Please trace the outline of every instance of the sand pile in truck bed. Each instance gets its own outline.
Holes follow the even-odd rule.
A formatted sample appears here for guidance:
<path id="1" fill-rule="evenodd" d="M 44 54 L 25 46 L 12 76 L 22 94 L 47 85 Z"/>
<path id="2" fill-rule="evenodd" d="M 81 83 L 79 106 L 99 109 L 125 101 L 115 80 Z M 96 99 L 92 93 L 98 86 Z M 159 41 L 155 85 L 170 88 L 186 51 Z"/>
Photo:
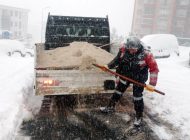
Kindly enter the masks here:
<path id="1" fill-rule="evenodd" d="M 51 50 L 47 50 L 40 52 L 41 53 L 37 56 L 38 58 L 37 67 L 62 67 L 68 69 L 78 69 L 82 70 L 89 69 L 93 68 L 92 64 L 95 63 L 102 65 L 108 64 L 114 57 L 113 55 L 104 50 L 86 42 L 74 42 L 69 45 L 70 46 L 65 47 L 61 47 Z"/>

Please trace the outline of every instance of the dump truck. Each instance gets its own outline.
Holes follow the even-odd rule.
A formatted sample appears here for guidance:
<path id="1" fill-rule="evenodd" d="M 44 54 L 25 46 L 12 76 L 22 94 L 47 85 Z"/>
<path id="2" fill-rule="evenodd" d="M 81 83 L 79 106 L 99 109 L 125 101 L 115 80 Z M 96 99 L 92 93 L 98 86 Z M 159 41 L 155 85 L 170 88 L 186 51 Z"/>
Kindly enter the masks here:
<path id="1" fill-rule="evenodd" d="M 78 69 L 69 67 L 53 66 L 45 66 L 47 65 L 40 66 L 39 64 L 42 60 L 48 62 L 51 58 L 47 57 L 43 58 L 42 54 L 57 49 L 55 48 L 66 47 L 74 41 L 84 41 L 91 44 L 95 45 L 96 47 L 105 46 L 104 50 L 108 51 L 110 50 L 109 46 L 104 45 L 109 43 L 110 38 L 108 17 L 104 18 L 96 17 L 81 17 L 61 16 L 49 15 L 47 21 L 45 37 L 45 43 L 37 43 L 35 49 L 35 94 L 44 96 L 49 95 L 60 95 L 83 94 L 90 94 L 113 93 L 115 86 L 115 78 L 106 73 L 101 71 L 88 69 L 84 71 Z M 56 57 L 59 58 L 58 54 Z"/>

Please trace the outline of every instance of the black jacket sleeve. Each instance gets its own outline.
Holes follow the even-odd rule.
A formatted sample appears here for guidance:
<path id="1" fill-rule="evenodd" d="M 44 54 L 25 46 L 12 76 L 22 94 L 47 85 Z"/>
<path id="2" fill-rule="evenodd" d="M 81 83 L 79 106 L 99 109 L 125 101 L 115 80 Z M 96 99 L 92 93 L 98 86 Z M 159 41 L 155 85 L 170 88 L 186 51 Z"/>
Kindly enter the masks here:
<path id="1" fill-rule="evenodd" d="M 119 64 L 119 62 L 121 54 L 121 50 L 120 49 L 116 57 L 109 63 L 108 64 L 108 68 L 111 69 L 116 68 Z"/>

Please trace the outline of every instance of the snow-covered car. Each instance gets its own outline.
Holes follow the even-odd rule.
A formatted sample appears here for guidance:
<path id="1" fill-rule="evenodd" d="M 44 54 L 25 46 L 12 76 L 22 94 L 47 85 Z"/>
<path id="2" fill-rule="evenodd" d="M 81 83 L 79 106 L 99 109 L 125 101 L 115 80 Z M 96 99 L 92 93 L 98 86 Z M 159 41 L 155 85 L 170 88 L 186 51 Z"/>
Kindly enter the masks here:
<path id="1" fill-rule="evenodd" d="M 179 55 L 179 46 L 176 36 L 171 34 L 150 34 L 152 35 L 147 35 L 142 38 L 141 41 L 147 46 L 149 46 L 150 50 L 153 54 L 155 58 L 165 58 L 170 56 L 172 52 L 173 53 L 174 53 L 178 55 Z"/>
<path id="2" fill-rule="evenodd" d="M 14 56 L 18 56 L 25 57 L 27 53 L 28 54 L 31 56 L 33 56 L 34 53 L 30 50 L 29 52 L 25 47 L 22 43 L 22 42 L 16 40 L 4 39 L 0 39 L 0 54 L 3 55 Z"/>
<path id="3" fill-rule="evenodd" d="M 26 48 L 25 48 L 23 52 L 25 57 L 33 57 L 34 55 L 34 49 Z"/>

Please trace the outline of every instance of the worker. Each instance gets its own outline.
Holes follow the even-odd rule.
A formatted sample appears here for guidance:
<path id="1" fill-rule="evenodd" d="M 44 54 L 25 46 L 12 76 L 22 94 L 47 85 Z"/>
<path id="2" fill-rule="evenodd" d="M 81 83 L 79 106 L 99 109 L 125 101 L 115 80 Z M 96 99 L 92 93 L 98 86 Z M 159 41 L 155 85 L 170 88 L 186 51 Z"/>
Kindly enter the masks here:
<path id="1" fill-rule="evenodd" d="M 125 76 L 132 79 L 144 84 L 148 79 L 148 70 L 150 74 L 149 81 L 149 85 L 145 86 L 152 92 L 157 83 L 158 72 L 159 72 L 158 66 L 151 52 L 146 50 L 142 42 L 136 37 L 129 37 L 122 47 L 120 49 L 117 55 L 109 64 L 104 67 L 106 67 L 110 69 L 116 68 L 116 72 L 121 75 Z M 144 87 L 134 84 L 133 85 L 133 97 L 134 109 L 136 113 L 135 115 L 134 124 L 135 126 L 139 126 L 142 124 L 143 110 L 144 110 L 143 93 Z M 107 113 L 115 111 L 115 105 L 119 100 L 122 96 L 131 83 L 131 82 L 125 80 L 119 77 L 119 81 L 111 98 L 109 103 L 106 107 L 102 107 L 100 108 L 103 113 Z"/>

